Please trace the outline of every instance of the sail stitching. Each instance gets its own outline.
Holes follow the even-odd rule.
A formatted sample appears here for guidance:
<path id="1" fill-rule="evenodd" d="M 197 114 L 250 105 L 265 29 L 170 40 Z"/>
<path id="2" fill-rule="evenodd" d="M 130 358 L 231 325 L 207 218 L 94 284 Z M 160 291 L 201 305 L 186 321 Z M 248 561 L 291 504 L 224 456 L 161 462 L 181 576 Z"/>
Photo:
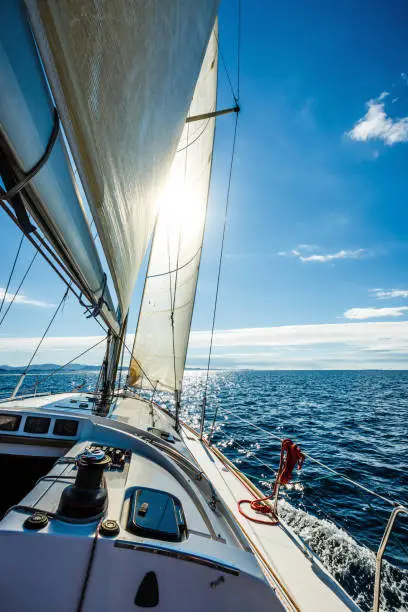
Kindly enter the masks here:
<path id="1" fill-rule="evenodd" d="M 170 274 L 172 274 L 181 270 L 188 266 L 196 257 L 200 252 L 202 249 L 202 245 L 200 245 L 200 246 L 194 254 L 187 262 L 180 266 L 171 270 L 164 272 L 151 275 L 149 275 L 145 278 L 154 278 L 164 276 Z"/>

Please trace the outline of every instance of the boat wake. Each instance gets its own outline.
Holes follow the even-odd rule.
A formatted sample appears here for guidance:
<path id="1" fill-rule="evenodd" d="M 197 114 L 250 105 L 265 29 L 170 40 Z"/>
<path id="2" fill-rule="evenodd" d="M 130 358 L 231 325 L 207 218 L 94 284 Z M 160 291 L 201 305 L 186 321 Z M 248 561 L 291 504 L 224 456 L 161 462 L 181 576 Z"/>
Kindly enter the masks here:
<path id="1" fill-rule="evenodd" d="M 358 544 L 348 533 L 328 520 L 318 518 L 300 509 L 297 509 L 283 499 L 279 505 L 279 513 L 285 521 L 294 531 L 312 550 L 319 558 L 332 575 L 344 588 L 362 610 L 369 611 L 372 607 L 375 570 L 375 554 L 367 548 Z M 383 561 L 381 602 L 380 607 L 381 611 L 388 612 L 406 611 L 408 607 L 408 571 L 400 569 L 386 561 Z"/>

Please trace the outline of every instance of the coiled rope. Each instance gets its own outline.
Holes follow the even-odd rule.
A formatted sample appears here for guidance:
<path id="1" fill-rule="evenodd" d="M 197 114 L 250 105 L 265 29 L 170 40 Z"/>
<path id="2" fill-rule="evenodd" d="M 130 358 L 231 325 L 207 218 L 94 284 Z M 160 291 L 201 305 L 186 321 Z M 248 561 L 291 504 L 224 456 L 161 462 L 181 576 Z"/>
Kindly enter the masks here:
<path id="1" fill-rule="evenodd" d="M 292 473 L 295 466 L 300 470 L 303 464 L 305 456 L 301 451 L 299 446 L 295 444 L 289 439 L 284 439 L 281 445 L 280 460 L 279 467 L 272 493 L 268 496 L 253 500 L 243 499 L 238 502 L 238 509 L 241 515 L 247 519 L 258 524 L 273 525 L 277 524 L 279 520 L 275 512 L 275 509 L 265 502 L 273 498 L 278 491 L 280 485 L 288 484 L 292 478 Z M 254 512 L 269 516 L 268 520 L 258 519 L 244 512 L 242 508 L 242 504 L 249 504 L 251 508 Z"/>

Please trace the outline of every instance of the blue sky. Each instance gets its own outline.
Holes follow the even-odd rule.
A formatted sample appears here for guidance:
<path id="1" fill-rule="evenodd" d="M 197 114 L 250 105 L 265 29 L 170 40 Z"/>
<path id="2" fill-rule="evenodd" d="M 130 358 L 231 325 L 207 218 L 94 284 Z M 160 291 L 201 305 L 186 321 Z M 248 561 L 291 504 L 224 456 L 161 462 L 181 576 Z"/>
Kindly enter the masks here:
<path id="1" fill-rule="evenodd" d="M 242 0 L 241 113 L 217 319 L 213 367 L 303 368 L 406 368 L 408 353 L 408 179 L 408 45 L 406 39 L 408 8 L 406 2 L 333 2 L 316 1 L 271 3 L 267 0 Z M 234 117 L 223 117 L 218 121 L 208 222 L 188 359 L 190 366 L 202 366 L 206 361 L 231 143 Z M 14 305 L 0 331 L 1 363 L 20 364 L 27 362 L 34 337 L 43 332 L 53 308 L 29 303 L 34 300 L 56 305 L 65 290 L 54 275 L 39 258 L 22 291 L 26 301 Z M 71 299 L 54 325 L 37 361 L 62 363 L 100 334 L 98 326 L 82 317 L 82 309 Z M 235 87 L 236 81 L 236 2 L 223 0 L 220 11 L 220 44 Z M 4 215 L 0 225 L 0 285 L 3 289 L 20 235 Z M 231 105 L 231 93 L 221 64 L 219 107 Z M 129 331 L 135 327 L 141 282 L 137 283 Z M 101 354 L 96 352 L 83 361 L 98 363 Z M 22 264 L 27 261 L 32 249 L 25 244 Z"/>

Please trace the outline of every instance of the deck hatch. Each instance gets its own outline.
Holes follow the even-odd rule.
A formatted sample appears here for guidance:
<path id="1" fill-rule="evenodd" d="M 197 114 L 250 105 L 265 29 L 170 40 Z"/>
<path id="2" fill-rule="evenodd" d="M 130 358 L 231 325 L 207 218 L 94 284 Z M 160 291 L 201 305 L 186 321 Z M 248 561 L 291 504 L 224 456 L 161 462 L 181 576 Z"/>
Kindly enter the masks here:
<path id="1" fill-rule="evenodd" d="M 177 542 L 181 541 L 185 530 L 185 522 L 183 510 L 180 501 L 174 496 L 168 493 L 158 490 L 147 488 L 139 488 L 133 492 L 127 527 L 131 532 L 143 537 L 148 537 L 154 539 Z"/>

